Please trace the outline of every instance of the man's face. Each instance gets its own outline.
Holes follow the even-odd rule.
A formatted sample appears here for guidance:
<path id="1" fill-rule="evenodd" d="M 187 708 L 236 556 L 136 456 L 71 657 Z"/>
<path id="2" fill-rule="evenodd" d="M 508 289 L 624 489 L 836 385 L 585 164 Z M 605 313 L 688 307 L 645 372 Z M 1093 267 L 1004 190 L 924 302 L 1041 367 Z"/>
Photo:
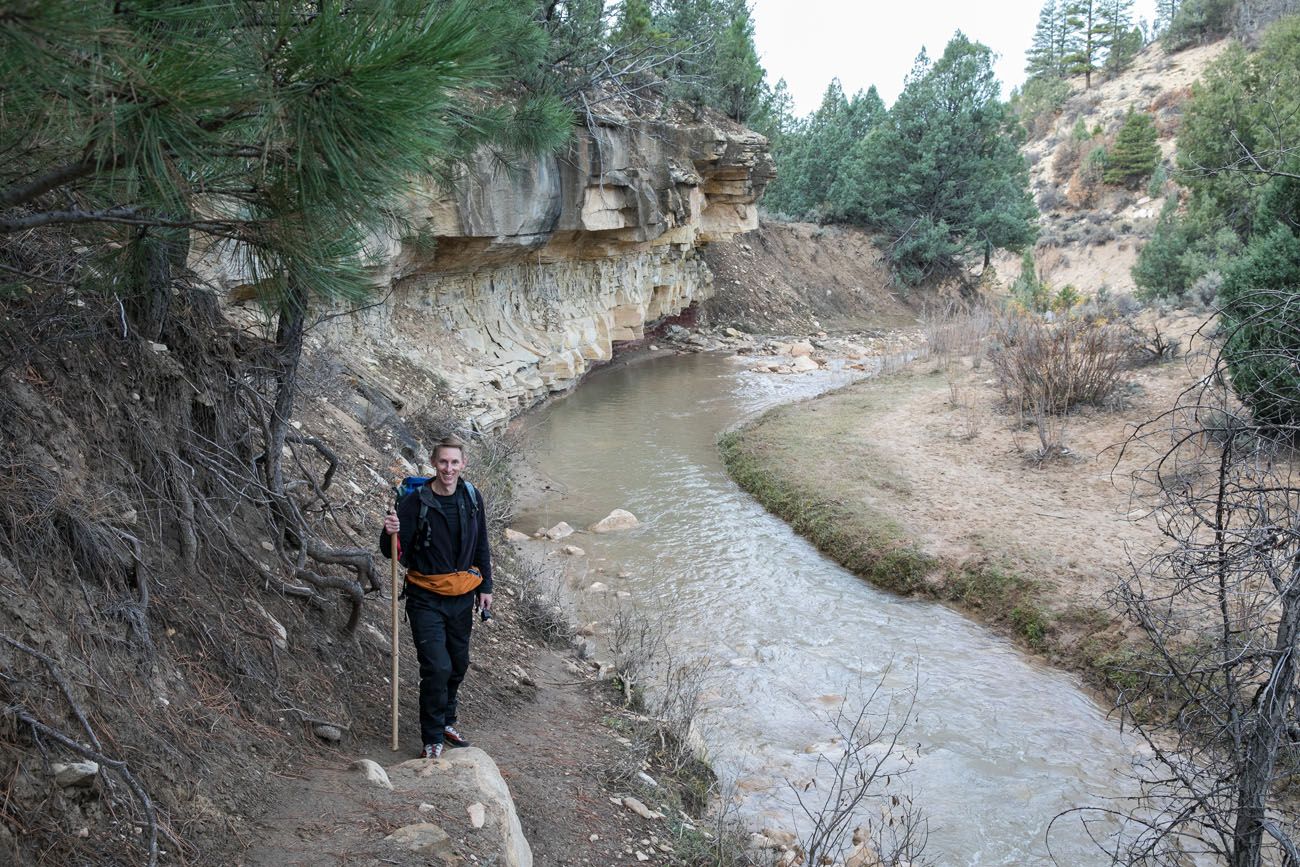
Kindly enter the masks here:
<path id="1" fill-rule="evenodd" d="M 465 466 L 464 458 L 460 449 L 443 447 L 436 450 L 434 457 L 434 467 L 440 485 L 447 489 L 454 489 L 457 483 L 458 478 Z"/>

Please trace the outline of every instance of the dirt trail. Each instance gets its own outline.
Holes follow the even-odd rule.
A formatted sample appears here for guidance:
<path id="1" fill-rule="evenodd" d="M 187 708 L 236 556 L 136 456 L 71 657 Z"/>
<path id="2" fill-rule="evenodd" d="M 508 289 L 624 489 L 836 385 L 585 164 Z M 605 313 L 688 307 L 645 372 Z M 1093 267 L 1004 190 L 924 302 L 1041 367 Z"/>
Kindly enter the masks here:
<path id="1" fill-rule="evenodd" d="M 512 794 L 523 830 L 539 867 L 615 863 L 622 847 L 658 830 L 609 800 L 615 794 L 601 780 L 601 770 L 616 765 L 622 746 L 604 719 L 619 712 L 602 697 L 602 686 L 569 654 L 531 644 L 514 623 L 509 600 L 502 595 L 501 613 L 491 629 L 475 629 L 474 658 L 462 692 L 462 731 L 495 760 Z M 451 796 L 430 815 L 419 811 L 419 800 L 362 783 L 349 764 L 364 757 L 388 767 L 416 756 L 419 746 L 414 735 L 415 662 L 403 653 L 402 750 L 390 751 L 387 707 L 377 703 L 365 730 L 300 767 L 273 775 L 265 800 L 266 810 L 251 826 L 254 842 L 242 857 L 250 865 L 338 865 L 368 863 L 392 854 L 383 838 L 404 825 L 421 822 L 439 823 L 451 836 L 458 856 L 489 864 L 494 855 L 470 825 L 461 803 Z M 507 670 L 520 667 L 535 686 L 518 682 Z"/>

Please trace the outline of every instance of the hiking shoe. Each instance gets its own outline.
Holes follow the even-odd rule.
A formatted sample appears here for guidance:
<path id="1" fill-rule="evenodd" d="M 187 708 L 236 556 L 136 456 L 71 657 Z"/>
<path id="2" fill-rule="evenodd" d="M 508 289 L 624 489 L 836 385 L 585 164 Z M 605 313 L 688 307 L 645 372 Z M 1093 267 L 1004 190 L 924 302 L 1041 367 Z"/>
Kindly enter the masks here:
<path id="1" fill-rule="evenodd" d="M 446 742 L 452 747 L 467 747 L 471 745 L 470 742 L 459 733 L 454 726 L 448 725 L 444 727 L 444 737 Z"/>
<path id="2" fill-rule="evenodd" d="M 421 752 L 420 758 L 427 759 L 439 759 L 443 753 L 444 747 L 444 743 L 437 743 L 435 744 L 425 744 Z"/>

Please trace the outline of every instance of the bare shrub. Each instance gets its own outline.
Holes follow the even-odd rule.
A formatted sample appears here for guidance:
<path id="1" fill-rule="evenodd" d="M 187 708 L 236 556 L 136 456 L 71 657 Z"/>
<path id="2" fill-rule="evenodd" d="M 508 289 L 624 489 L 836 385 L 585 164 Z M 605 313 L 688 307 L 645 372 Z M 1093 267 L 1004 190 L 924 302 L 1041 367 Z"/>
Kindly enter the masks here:
<path id="1" fill-rule="evenodd" d="M 999 321 L 990 355 L 996 378 L 1008 403 L 1021 408 L 1040 407 L 1049 414 L 1064 413 L 1076 405 L 1100 403 L 1112 393 L 1118 381 L 1125 352 L 1125 344 L 1115 327 L 1068 317 L 1056 323 L 1048 323 L 1037 317 L 1011 315 Z"/>
<path id="2" fill-rule="evenodd" d="M 1219 293 L 1223 286 L 1224 280 L 1222 273 L 1217 270 L 1212 270 L 1196 279 L 1185 295 L 1187 301 L 1203 308 L 1213 308 L 1218 302 Z"/>
<path id="3" fill-rule="evenodd" d="M 518 615 L 521 623 L 535 635 L 551 644 L 567 644 L 574 637 L 574 629 L 568 600 L 564 593 L 559 575 L 545 571 L 539 564 L 517 560 L 513 565 L 519 594 Z"/>
<path id="4" fill-rule="evenodd" d="M 1045 212 L 1059 210 L 1066 202 L 1065 198 L 1061 193 L 1058 186 L 1053 185 L 1045 187 L 1038 191 L 1037 196 L 1037 204 L 1040 211 Z"/>
<path id="5" fill-rule="evenodd" d="M 856 710 L 844 701 L 831 721 L 842 750 L 833 755 L 819 754 L 812 783 L 802 787 L 791 784 L 798 807 L 805 819 L 806 829 L 800 836 L 799 848 L 806 864 L 857 863 L 896 867 L 934 863 L 923 857 L 928 837 L 928 821 L 904 786 L 894 784 L 912 769 L 901 740 L 911 723 L 915 707 L 915 687 L 900 712 L 878 706 L 884 703 L 881 677 Z"/>
<path id="6" fill-rule="evenodd" d="M 1134 366 L 1144 366 L 1159 363 L 1177 357 L 1181 348 L 1180 341 L 1169 336 L 1167 332 L 1161 330 L 1159 323 L 1154 322 L 1147 326 L 1140 326 L 1131 322 L 1126 323 L 1130 363 Z"/>
<path id="7" fill-rule="evenodd" d="M 665 651 L 666 643 L 662 622 L 653 622 L 638 609 L 633 606 L 620 606 L 610 621 L 608 639 L 608 648 L 613 657 L 614 672 L 620 683 L 625 707 L 644 708 L 644 696 L 645 682 L 656 660 Z"/>
<path id="8" fill-rule="evenodd" d="M 985 340 L 993 328 L 995 318 L 991 311 L 982 307 L 968 308 L 949 304 L 943 311 L 930 310 L 923 317 L 927 350 L 930 355 L 942 358 L 956 358 L 978 355 L 982 352 Z"/>
<path id="9" fill-rule="evenodd" d="M 1079 166 L 1083 156 L 1085 144 L 1069 139 L 1059 145 L 1052 162 L 1053 175 L 1059 182 L 1071 178 Z"/>
<path id="10" fill-rule="evenodd" d="M 1111 592 L 1111 600 L 1146 640 L 1143 652 L 1126 668 L 1132 684 L 1118 698 L 1119 707 L 1147 747 L 1147 759 L 1135 769 L 1142 783 L 1142 795 L 1127 805 L 1106 805 L 1089 811 L 1121 819 L 1121 830 L 1102 844 L 1114 864 L 1217 863 L 1247 866 L 1300 864 L 1300 818 L 1293 787 L 1300 749 L 1296 720 L 1300 699 L 1300 669 L 1296 652 L 1300 634 L 1300 479 L 1296 457 L 1297 428 L 1262 425 L 1241 409 L 1219 357 L 1212 373 L 1182 395 L 1174 407 L 1136 430 L 1123 452 L 1141 458 L 1145 468 L 1136 474 L 1135 492 L 1149 508 L 1167 544 L 1146 562 L 1136 562 Z"/>

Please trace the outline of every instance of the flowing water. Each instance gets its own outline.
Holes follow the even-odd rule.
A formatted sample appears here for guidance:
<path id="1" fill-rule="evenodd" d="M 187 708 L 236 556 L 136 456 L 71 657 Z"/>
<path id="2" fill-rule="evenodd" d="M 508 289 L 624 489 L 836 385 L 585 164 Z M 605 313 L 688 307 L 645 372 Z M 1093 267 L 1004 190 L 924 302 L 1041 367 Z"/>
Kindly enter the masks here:
<path id="1" fill-rule="evenodd" d="M 580 588 L 599 580 L 626 597 L 619 601 L 665 623 L 677 658 L 712 657 L 720 666 L 707 694 L 702 726 L 713 764 L 723 777 L 738 779 L 742 809 L 753 822 L 791 825 L 793 789 L 813 776 L 818 751 L 834 756 L 831 717 L 841 707 L 855 713 L 878 683 L 882 689 L 870 706 L 871 721 L 886 710 L 899 720 L 912 702 L 912 720 L 899 741 L 913 769 L 890 786 L 910 788 L 929 820 L 927 855 L 941 864 L 1048 864 L 1084 865 L 1108 863 L 1073 815 L 1046 831 L 1054 816 L 1077 806 L 1101 804 L 1131 790 L 1125 774 L 1131 749 L 1073 678 L 1030 661 L 1010 643 L 942 606 L 882 592 L 837 566 L 736 487 L 721 464 L 715 444 L 719 432 L 771 406 L 848 382 L 848 374 L 832 371 L 785 377 L 752 373 L 725 356 L 701 355 L 659 357 L 597 371 L 572 393 L 529 418 L 530 463 L 552 485 L 552 496 L 522 513 L 515 526 L 529 530 L 563 521 L 584 528 L 617 507 L 629 510 L 643 522 L 633 530 L 603 535 L 579 534 L 569 540 L 587 551 L 584 559 L 557 558 L 586 573 L 569 578 Z M 594 594 L 583 594 L 593 616 L 601 607 Z M 815 800 L 825 780 L 804 795 Z"/>

